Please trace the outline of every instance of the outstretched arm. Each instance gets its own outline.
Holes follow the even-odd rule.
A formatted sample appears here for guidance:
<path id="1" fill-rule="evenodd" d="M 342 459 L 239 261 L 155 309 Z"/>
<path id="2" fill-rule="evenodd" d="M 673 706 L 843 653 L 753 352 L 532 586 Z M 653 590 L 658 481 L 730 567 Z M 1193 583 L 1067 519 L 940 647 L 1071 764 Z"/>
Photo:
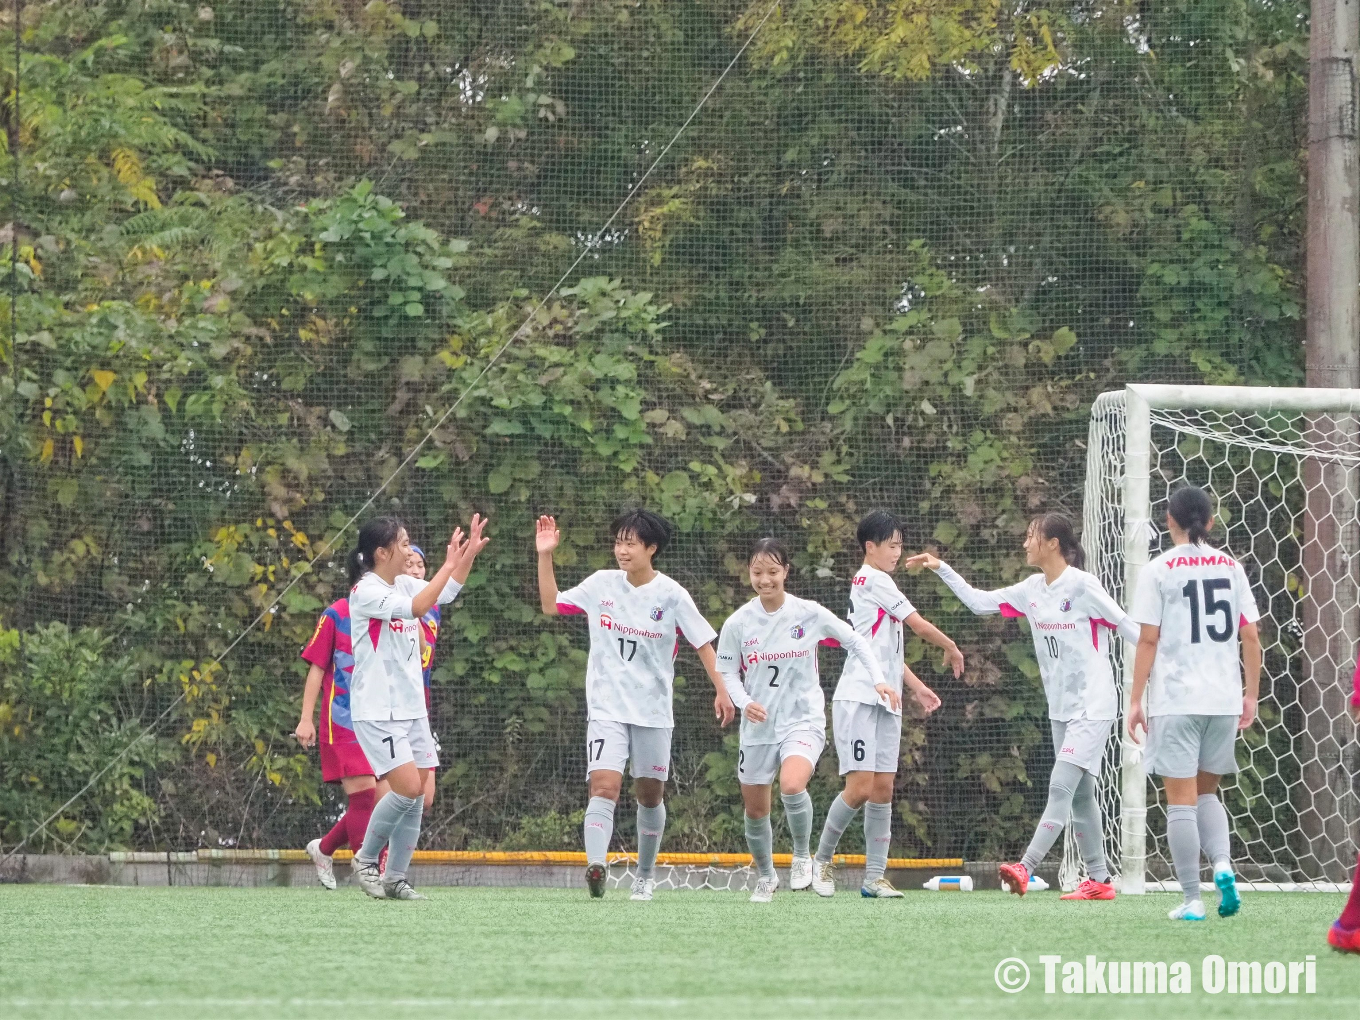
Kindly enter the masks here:
<path id="1" fill-rule="evenodd" d="M 907 559 L 905 564 L 908 568 L 923 566 L 936 572 L 939 576 L 968 609 L 977 615 L 989 615 L 1001 612 L 1005 589 L 994 591 L 984 591 L 974 588 L 947 564 L 931 553 L 920 553 Z"/>
<path id="2" fill-rule="evenodd" d="M 553 517 L 544 515 L 538 519 L 535 540 L 537 556 L 537 574 L 541 608 L 544 614 L 551 616 L 560 615 L 557 606 L 557 599 L 559 592 L 555 577 L 553 553 L 560 541 L 560 534 Z"/>
<path id="3" fill-rule="evenodd" d="M 437 603 L 447 603 L 452 601 L 461 589 L 469 574 L 476 557 L 489 541 L 483 534 L 487 521 L 474 513 L 470 526 L 469 535 L 465 539 L 461 528 L 456 528 L 446 548 L 446 557 L 444 562 L 426 586 L 411 599 L 412 617 L 419 619 Z"/>
<path id="4" fill-rule="evenodd" d="M 915 634 L 927 642 L 943 650 L 945 664 L 951 668 L 955 677 L 960 677 L 964 670 L 964 658 L 956 643 L 921 615 L 918 611 L 909 615 L 906 622 Z"/>

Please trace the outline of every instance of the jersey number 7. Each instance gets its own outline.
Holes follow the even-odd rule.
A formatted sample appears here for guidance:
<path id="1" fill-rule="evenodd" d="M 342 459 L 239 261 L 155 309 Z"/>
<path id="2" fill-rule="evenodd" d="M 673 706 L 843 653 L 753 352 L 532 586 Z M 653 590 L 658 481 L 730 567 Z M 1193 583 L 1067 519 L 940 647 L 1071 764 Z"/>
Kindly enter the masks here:
<path id="1" fill-rule="evenodd" d="M 1226 578 L 1212 578 L 1201 581 L 1203 592 L 1203 614 L 1206 619 L 1205 630 L 1211 640 L 1222 643 L 1229 640 L 1234 634 L 1231 603 L 1226 599 L 1215 599 L 1214 592 L 1231 590 L 1231 581 Z M 1189 601 L 1191 621 L 1191 644 L 1201 644 L 1201 610 L 1196 583 L 1192 579 L 1182 589 L 1183 597 Z M 1208 618 L 1222 614 L 1223 626 L 1219 628 L 1207 622 Z"/>

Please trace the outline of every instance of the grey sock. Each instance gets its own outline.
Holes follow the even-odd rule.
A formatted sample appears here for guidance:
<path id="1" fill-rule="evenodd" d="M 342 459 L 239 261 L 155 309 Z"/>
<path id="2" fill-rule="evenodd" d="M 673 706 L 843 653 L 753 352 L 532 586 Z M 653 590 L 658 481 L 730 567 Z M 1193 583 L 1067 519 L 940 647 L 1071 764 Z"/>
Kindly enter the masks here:
<path id="1" fill-rule="evenodd" d="M 1090 773 L 1084 771 L 1072 803 L 1071 823 L 1081 857 L 1085 865 L 1088 877 L 1097 882 L 1108 883 L 1110 877 L 1104 851 L 1102 815 L 1096 792 L 1096 778 Z"/>
<path id="2" fill-rule="evenodd" d="M 667 814 L 664 802 L 654 807 L 637 806 L 638 870 L 640 876 L 646 878 L 653 877 L 656 859 L 664 830 Z"/>
<path id="3" fill-rule="evenodd" d="M 1184 901 L 1188 903 L 1200 899 L 1200 840 L 1197 808 L 1192 805 L 1169 805 L 1166 810 L 1167 822 L 1167 837 L 1177 878 L 1181 885 Z"/>
<path id="4" fill-rule="evenodd" d="M 768 815 L 758 819 L 745 815 L 745 833 L 748 846 L 759 875 L 763 878 L 775 878 L 775 872 L 772 860 L 772 848 L 773 838 L 771 821 Z"/>
<path id="5" fill-rule="evenodd" d="M 816 859 L 824 863 L 830 862 L 833 858 L 840 838 L 844 830 L 854 818 L 858 810 L 849 806 L 844 800 L 843 795 L 838 794 L 829 807 L 816 854 Z"/>
<path id="6" fill-rule="evenodd" d="M 813 803 L 809 793 L 804 790 L 799 793 L 782 795 L 785 816 L 792 840 L 793 852 L 795 856 L 809 856 L 810 838 L 813 819 Z"/>
<path id="7" fill-rule="evenodd" d="M 394 882 L 405 877 L 418 842 L 422 823 L 424 805 L 422 796 L 415 799 L 412 805 L 394 828 L 391 834 L 389 844 L 389 856 L 385 872 L 385 882 Z"/>
<path id="8" fill-rule="evenodd" d="M 1231 868 L 1230 835 L 1229 820 L 1224 807 L 1217 794 L 1203 794 L 1198 797 L 1196 809 L 1200 841 L 1204 854 L 1216 869 L 1224 867 Z"/>
<path id="9" fill-rule="evenodd" d="M 413 804 L 419 803 L 423 805 L 423 797 L 409 798 L 390 791 L 378 803 L 371 815 L 362 846 L 355 856 L 360 863 L 372 864 L 377 862 L 384 846 L 388 844 L 393 832 Z"/>
<path id="10" fill-rule="evenodd" d="M 1072 810 L 1073 800 L 1085 770 L 1069 761 L 1057 761 L 1054 766 L 1050 779 L 1047 803 L 1031 841 L 1021 861 L 1031 875 L 1046 856 L 1067 822 Z"/>
<path id="11" fill-rule="evenodd" d="M 866 850 L 866 860 L 864 882 L 867 885 L 884 877 L 891 839 L 892 803 L 879 803 L 870 801 L 865 804 L 863 820 Z"/>
<path id="12" fill-rule="evenodd" d="M 583 836 L 588 863 L 606 863 L 607 853 L 613 831 L 616 802 L 607 798 L 593 796 L 589 801 L 585 814 Z"/>

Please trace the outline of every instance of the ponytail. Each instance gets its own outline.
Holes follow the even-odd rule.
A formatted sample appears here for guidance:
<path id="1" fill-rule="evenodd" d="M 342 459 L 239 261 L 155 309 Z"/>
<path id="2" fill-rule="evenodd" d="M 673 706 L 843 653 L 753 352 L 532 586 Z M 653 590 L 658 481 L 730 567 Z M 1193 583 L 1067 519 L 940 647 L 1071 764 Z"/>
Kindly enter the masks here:
<path id="1" fill-rule="evenodd" d="M 1168 505 L 1168 514 L 1180 528 L 1186 531 L 1189 541 L 1195 545 L 1202 545 L 1207 540 L 1209 523 L 1212 517 L 1212 505 L 1208 496 L 1203 489 L 1192 486 L 1186 486 L 1179 489 L 1171 495 Z"/>
<path id="2" fill-rule="evenodd" d="M 377 549 L 389 547 L 395 543 L 404 527 L 400 519 L 390 516 L 383 516 L 372 519 L 364 524 L 359 530 L 356 547 L 348 554 L 347 561 L 349 581 L 351 586 L 357 583 L 365 573 L 374 569 L 376 562 L 375 556 Z"/>
<path id="3" fill-rule="evenodd" d="M 1085 557 L 1083 549 L 1076 539 L 1073 525 L 1070 519 L 1061 513 L 1051 512 L 1039 515 L 1031 521 L 1030 528 L 1035 529 L 1044 540 L 1058 540 L 1060 551 L 1068 564 L 1081 570 L 1084 566 Z"/>

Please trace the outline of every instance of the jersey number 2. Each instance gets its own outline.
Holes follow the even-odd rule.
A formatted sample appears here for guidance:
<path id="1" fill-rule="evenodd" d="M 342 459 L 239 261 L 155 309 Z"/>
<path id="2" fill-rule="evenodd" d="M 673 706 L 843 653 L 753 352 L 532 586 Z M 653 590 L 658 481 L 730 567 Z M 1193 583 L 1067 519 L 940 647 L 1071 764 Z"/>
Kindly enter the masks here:
<path id="1" fill-rule="evenodd" d="M 769 681 L 768 687 L 777 688 L 778 686 L 779 667 L 775 665 L 771 664 L 769 668 L 773 671 L 773 673 Z"/>
<path id="2" fill-rule="evenodd" d="M 1215 598 L 1215 592 L 1231 590 L 1231 581 L 1226 578 L 1212 578 L 1201 581 L 1203 592 L 1203 614 L 1206 620 L 1205 631 L 1211 640 L 1222 643 L 1229 640 L 1234 634 L 1231 603 L 1226 599 Z M 1201 610 L 1196 583 L 1191 579 L 1182 590 L 1183 597 L 1189 601 L 1191 621 L 1191 644 L 1201 644 Z M 1220 629 L 1208 622 L 1209 617 L 1222 615 L 1223 625 Z"/>

